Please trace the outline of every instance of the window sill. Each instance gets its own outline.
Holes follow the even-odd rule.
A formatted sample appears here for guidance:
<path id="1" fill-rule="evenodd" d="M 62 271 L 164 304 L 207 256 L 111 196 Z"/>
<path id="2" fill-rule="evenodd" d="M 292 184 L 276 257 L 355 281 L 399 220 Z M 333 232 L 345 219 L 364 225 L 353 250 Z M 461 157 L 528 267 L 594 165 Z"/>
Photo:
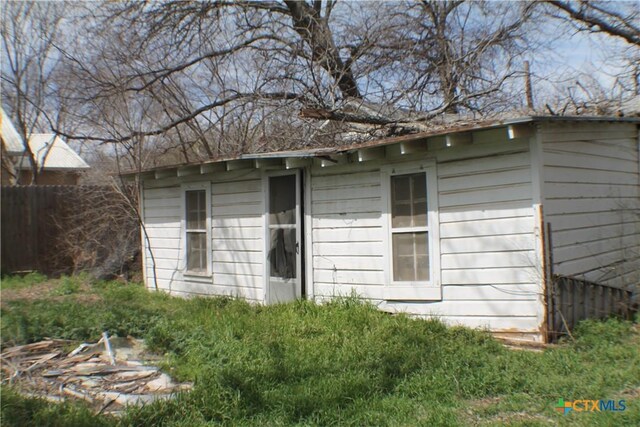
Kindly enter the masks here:
<path id="1" fill-rule="evenodd" d="M 439 286 L 417 285 L 410 286 L 408 285 L 390 285 L 384 287 L 383 294 L 384 299 L 388 301 L 442 301 L 442 288 Z"/>
<path id="2" fill-rule="evenodd" d="M 191 278 L 196 279 L 208 279 L 212 278 L 212 274 L 210 273 L 201 273 L 185 271 L 184 273 L 183 271 L 183 277 L 187 279 Z"/>

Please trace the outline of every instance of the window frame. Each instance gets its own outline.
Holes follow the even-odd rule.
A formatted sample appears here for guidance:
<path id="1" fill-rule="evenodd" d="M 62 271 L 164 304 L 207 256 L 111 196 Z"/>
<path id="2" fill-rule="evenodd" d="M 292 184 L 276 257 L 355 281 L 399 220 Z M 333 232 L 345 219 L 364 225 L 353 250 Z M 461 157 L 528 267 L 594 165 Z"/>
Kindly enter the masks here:
<path id="1" fill-rule="evenodd" d="M 440 261 L 440 246 L 437 179 L 436 162 L 432 158 L 419 162 L 401 163 L 388 165 L 381 167 L 381 185 L 383 208 L 382 212 L 385 278 L 385 283 L 383 291 L 383 299 L 391 301 L 431 300 L 435 301 L 442 300 Z M 392 227 L 392 212 L 391 177 L 395 176 L 416 174 L 424 172 L 426 181 L 427 215 L 427 225 L 418 227 Z M 429 281 L 394 281 L 393 242 L 394 230 L 402 230 L 396 233 L 409 232 L 427 232 L 428 257 L 429 261 Z"/>
<path id="2" fill-rule="evenodd" d="M 183 276 L 206 277 L 212 277 L 212 257 L 211 224 L 211 184 L 208 182 L 198 182 L 196 183 L 181 184 L 181 240 L 183 243 L 180 251 Z M 205 229 L 202 231 L 191 230 L 187 229 L 187 191 L 201 191 L 205 190 L 205 209 L 206 207 Z M 206 244 L 206 271 L 198 271 L 188 270 L 188 255 L 187 251 L 188 245 L 188 234 L 194 232 L 204 232 Z"/>

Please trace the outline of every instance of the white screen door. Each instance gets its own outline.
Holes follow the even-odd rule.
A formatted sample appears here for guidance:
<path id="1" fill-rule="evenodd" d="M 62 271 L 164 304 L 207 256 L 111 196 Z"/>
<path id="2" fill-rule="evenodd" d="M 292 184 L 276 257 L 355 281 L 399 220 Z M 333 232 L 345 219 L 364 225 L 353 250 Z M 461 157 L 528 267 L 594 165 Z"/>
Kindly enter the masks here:
<path id="1" fill-rule="evenodd" d="M 293 173 L 268 177 L 267 230 L 267 247 L 266 262 L 268 282 L 267 303 L 287 302 L 302 297 L 302 288 L 301 253 L 302 249 L 301 234 L 300 183 L 299 171 Z"/>

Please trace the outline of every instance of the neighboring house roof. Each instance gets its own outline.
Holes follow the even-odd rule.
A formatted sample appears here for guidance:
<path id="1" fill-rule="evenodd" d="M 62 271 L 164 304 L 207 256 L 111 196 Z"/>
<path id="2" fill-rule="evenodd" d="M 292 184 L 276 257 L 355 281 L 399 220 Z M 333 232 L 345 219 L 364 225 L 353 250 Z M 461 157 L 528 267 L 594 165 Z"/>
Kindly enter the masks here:
<path id="1" fill-rule="evenodd" d="M 43 170 L 79 170 L 91 168 L 62 138 L 54 134 L 42 133 L 30 135 L 28 143 L 31 150 L 35 156 L 38 167 L 40 168 L 44 165 Z M 0 106 L 0 135 L 6 151 L 9 156 L 18 157 L 16 167 L 19 169 L 30 169 L 27 158 L 25 155 L 25 148 L 22 139 L 9 118 Z"/>
<path id="2" fill-rule="evenodd" d="M 0 136 L 5 146 L 5 149 L 9 155 L 20 155 L 24 150 L 22 139 L 16 130 L 11 121 L 2 108 L 0 108 Z"/>
<path id="3" fill-rule="evenodd" d="M 62 138 L 53 134 L 32 134 L 29 138 L 29 145 L 36 158 L 37 163 L 40 168 L 44 163 L 44 170 L 75 170 L 88 169 L 89 165 L 72 149 L 68 145 Z M 27 159 L 22 159 L 19 167 L 23 166 L 27 167 Z"/>
<path id="4" fill-rule="evenodd" d="M 182 168 L 188 168 L 198 165 L 206 169 L 207 165 L 229 162 L 249 160 L 283 159 L 288 158 L 304 158 L 325 157 L 356 152 L 361 150 L 414 141 L 426 140 L 426 138 L 443 136 L 460 133 L 541 122 L 624 122 L 640 124 L 640 118 L 636 117 L 581 116 L 553 116 L 537 115 L 503 119 L 476 121 L 458 121 L 434 125 L 432 130 L 404 135 L 373 139 L 368 141 L 352 142 L 339 146 L 305 149 L 290 151 L 244 154 L 240 154 L 212 159 L 202 162 L 195 162 L 149 168 L 138 171 L 131 171 L 120 174 L 121 176 L 131 178 L 140 173 L 158 172 L 162 173 L 166 172 L 170 173 Z"/>

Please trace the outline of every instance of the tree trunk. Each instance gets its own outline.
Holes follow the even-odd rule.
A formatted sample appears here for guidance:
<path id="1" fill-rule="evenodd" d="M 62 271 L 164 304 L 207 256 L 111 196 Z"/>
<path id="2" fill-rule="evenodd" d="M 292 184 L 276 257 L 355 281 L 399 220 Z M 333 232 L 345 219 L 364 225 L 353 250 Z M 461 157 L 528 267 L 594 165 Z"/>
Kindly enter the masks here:
<path id="1" fill-rule="evenodd" d="M 333 79 L 343 96 L 361 99 L 362 97 L 349 65 L 345 64 L 340 57 L 338 50 L 333 39 L 331 30 L 328 26 L 327 20 L 320 16 L 318 9 L 313 8 L 303 1 L 290 1 L 284 1 L 290 12 L 295 30 L 310 47 L 317 63 L 328 72 Z"/>

